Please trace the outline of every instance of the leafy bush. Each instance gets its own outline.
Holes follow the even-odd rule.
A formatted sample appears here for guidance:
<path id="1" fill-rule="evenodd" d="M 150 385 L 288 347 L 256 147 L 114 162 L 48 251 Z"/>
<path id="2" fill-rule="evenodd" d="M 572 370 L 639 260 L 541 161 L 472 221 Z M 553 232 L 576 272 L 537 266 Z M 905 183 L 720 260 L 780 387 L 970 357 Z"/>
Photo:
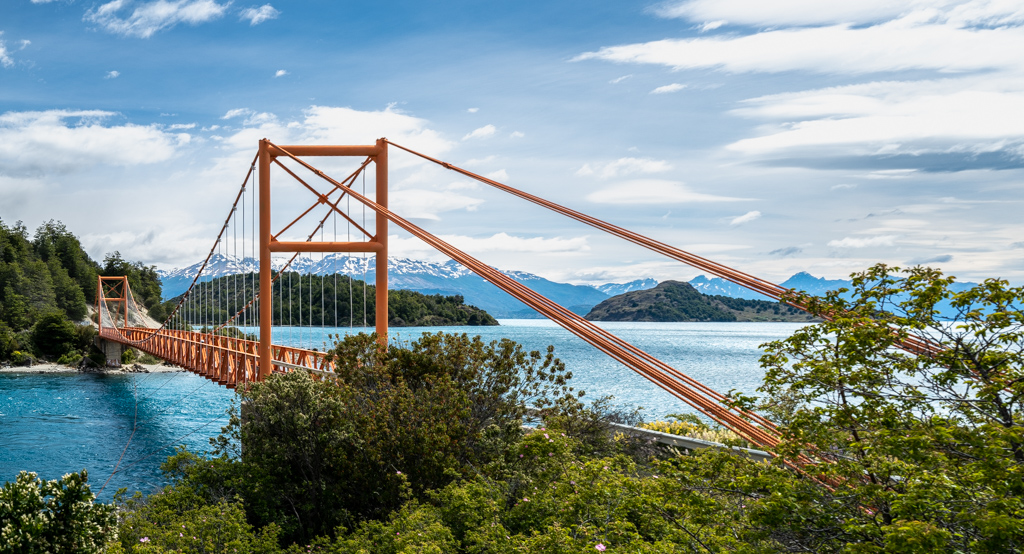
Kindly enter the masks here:
<path id="1" fill-rule="evenodd" d="M 48 481 L 40 480 L 35 473 L 21 472 L 13 483 L 7 481 L 0 490 L 0 554 L 32 554 L 36 553 L 71 554 L 102 552 L 106 541 L 113 535 L 115 522 L 112 505 L 94 503 L 94 496 L 87 483 L 87 473 L 84 469 L 81 473 L 70 473 L 57 480 Z"/>
<path id="2" fill-rule="evenodd" d="M 57 358 L 74 349 L 78 340 L 78 333 L 75 325 L 67 320 L 63 312 L 52 311 L 41 316 L 33 328 L 31 336 L 32 342 L 37 352 L 44 357 Z"/>
<path id="3" fill-rule="evenodd" d="M 238 502 L 225 501 L 208 504 L 200 501 L 187 489 L 169 487 L 163 491 L 144 498 L 139 494 L 132 498 L 121 502 L 119 513 L 120 520 L 118 540 L 112 551 L 139 554 L 171 551 L 184 554 L 202 554 L 215 552 L 278 553 L 277 540 L 278 529 L 273 523 L 257 533 L 246 521 L 244 510 Z"/>
<path id="4" fill-rule="evenodd" d="M 71 351 L 60 357 L 57 362 L 59 365 L 73 366 L 77 365 L 83 358 L 82 354 L 76 351 Z"/>
<path id="5" fill-rule="evenodd" d="M 137 355 L 135 349 L 129 347 L 124 349 L 121 356 L 121 364 L 128 365 L 133 363 L 137 360 Z"/>
<path id="6" fill-rule="evenodd" d="M 16 366 L 29 366 L 35 361 L 31 354 L 16 350 L 11 354 L 10 359 L 12 364 Z"/>

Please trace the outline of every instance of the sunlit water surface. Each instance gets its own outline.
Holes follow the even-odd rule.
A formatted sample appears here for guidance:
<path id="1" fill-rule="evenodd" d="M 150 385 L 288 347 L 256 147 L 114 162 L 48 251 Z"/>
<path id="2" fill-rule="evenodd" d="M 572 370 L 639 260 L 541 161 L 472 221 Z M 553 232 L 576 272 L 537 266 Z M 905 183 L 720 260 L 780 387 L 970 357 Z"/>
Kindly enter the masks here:
<path id="1" fill-rule="evenodd" d="M 149 492 L 165 484 L 158 465 L 181 444 L 196 452 L 209 449 L 209 441 L 227 421 L 226 411 L 235 393 L 188 372 L 119 375 L 14 373 L 0 375 L 0 482 L 12 480 L 20 470 L 36 471 L 43 478 L 53 479 L 69 472 L 88 468 L 93 490 L 98 491 L 110 479 L 98 496 L 107 501 L 119 487 Z M 759 385 L 763 374 L 758 362 L 762 343 L 787 337 L 802 324 L 790 323 L 601 323 L 604 328 L 716 390 L 724 392 L 734 389 L 752 394 Z M 586 399 L 613 394 L 616 403 L 642 407 L 645 419 L 652 420 L 670 413 L 689 412 L 688 406 L 547 320 L 502 320 L 498 327 L 393 328 L 393 339 L 409 343 L 422 333 L 444 331 L 479 335 L 486 341 L 508 338 L 518 341 L 530 350 L 544 350 L 550 343 L 573 374 L 572 385 L 586 391 Z M 364 331 L 360 328 L 283 328 L 274 328 L 274 343 L 322 349 L 327 335 Z"/>

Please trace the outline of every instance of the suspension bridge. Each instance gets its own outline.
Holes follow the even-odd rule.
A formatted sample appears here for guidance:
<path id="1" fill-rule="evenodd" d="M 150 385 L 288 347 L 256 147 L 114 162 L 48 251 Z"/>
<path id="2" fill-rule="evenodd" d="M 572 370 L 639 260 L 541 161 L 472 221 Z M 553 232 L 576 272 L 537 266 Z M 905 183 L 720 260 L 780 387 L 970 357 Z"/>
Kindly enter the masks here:
<path id="1" fill-rule="evenodd" d="M 509 186 L 382 138 L 372 145 L 325 146 L 279 145 L 262 139 L 229 212 L 205 261 L 171 314 L 162 323 L 148 322 L 144 310 L 134 300 L 127 277 L 100 277 L 97 287 L 100 338 L 149 353 L 230 388 L 265 379 L 273 373 L 303 370 L 329 375 L 336 371 L 323 350 L 274 344 L 273 324 L 297 326 L 339 326 L 347 319 L 352 326 L 357 298 L 352 279 L 343 277 L 340 284 L 337 270 L 319 278 L 288 271 L 298 256 L 334 254 L 375 258 L 373 323 L 380 342 L 388 343 L 388 230 L 392 224 L 436 249 L 702 413 L 752 443 L 770 451 L 780 442 L 774 424 L 757 414 L 729 407 L 724 396 L 430 233 L 388 209 L 388 151 L 415 156 L 516 197 L 774 299 L 804 308 L 793 300 L 788 289 Z M 311 205 L 279 230 L 272 227 L 271 177 L 283 178 L 308 195 Z M 258 271 L 216 279 L 204 273 L 216 254 L 229 259 L 258 258 Z M 339 180 L 308 162 L 307 158 L 357 158 L 357 168 Z M 914 352 L 929 352 L 933 345 L 911 338 L 902 346 Z M 297 233 L 305 224 L 310 231 L 304 241 L 284 240 L 287 232 Z M 371 197 L 365 184 L 372 165 Z M 364 278 L 363 299 L 365 321 L 367 304 Z M 295 298 L 294 277 L 298 282 L 298 302 Z M 324 292 L 330 283 L 333 296 Z"/>

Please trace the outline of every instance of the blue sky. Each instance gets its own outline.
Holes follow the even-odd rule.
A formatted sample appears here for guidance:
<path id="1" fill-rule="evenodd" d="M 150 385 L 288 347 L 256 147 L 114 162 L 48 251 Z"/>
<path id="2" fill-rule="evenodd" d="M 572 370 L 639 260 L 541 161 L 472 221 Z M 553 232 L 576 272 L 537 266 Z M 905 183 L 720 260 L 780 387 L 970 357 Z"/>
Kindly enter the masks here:
<path id="1" fill-rule="evenodd" d="M 7 225 L 21 219 L 31 228 L 50 218 L 65 221 L 97 259 L 111 250 L 165 268 L 190 264 L 206 254 L 261 136 L 279 143 L 369 143 L 382 136 L 753 274 L 779 281 L 798 271 L 836 278 L 878 262 L 935 265 L 963 279 L 1003 278 L 1024 282 L 1024 182 L 1024 2 L 931 0 L 850 2 L 722 0 L 650 2 L 401 2 L 366 4 L 319 1 L 264 4 L 207 0 L 120 0 L 109 2 L 7 0 L 0 9 L 0 215 Z M 596 283 L 637 278 L 688 279 L 699 273 L 396 153 L 392 155 L 392 208 L 496 267 L 530 271 L 556 280 Z M 391 253 L 420 259 L 442 259 L 397 231 Z M 302 199 L 281 189 L 274 216 L 287 221 Z"/>

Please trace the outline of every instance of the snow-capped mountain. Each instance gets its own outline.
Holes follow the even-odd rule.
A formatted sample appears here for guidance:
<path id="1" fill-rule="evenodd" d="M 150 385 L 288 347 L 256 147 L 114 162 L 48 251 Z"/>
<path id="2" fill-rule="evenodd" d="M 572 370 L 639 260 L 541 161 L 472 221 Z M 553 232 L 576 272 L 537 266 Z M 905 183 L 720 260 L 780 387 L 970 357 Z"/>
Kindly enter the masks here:
<path id="1" fill-rule="evenodd" d="M 438 263 L 400 258 L 389 258 L 389 288 L 413 290 L 427 294 L 462 295 L 467 303 L 482 308 L 496 317 L 511 318 L 531 318 L 539 315 L 517 300 L 453 261 Z M 610 295 L 594 287 L 553 282 L 528 272 L 501 270 L 506 274 L 520 282 L 528 282 L 531 288 L 578 313 L 584 314 Z M 340 254 L 326 254 L 322 258 L 305 256 L 297 258 L 287 270 L 304 274 L 331 275 L 336 273 L 373 283 L 375 278 L 375 257 Z M 258 271 L 259 262 L 251 258 L 237 260 L 214 254 L 203 273 L 202 279 L 206 280 L 234 274 Z M 202 264 L 198 263 L 188 267 L 160 273 L 164 298 L 171 298 L 181 294 L 188 288 Z M 602 286 L 628 287 L 633 284 L 610 284 Z M 275 270 L 281 270 L 281 264 L 275 263 Z"/>
<path id="2" fill-rule="evenodd" d="M 653 288 L 659 283 L 656 279 L 649 278 L 632 281 L 624 284 L 610 283 L 594 287 L 610 297 L 638 290 L 647 290 Z"/>

